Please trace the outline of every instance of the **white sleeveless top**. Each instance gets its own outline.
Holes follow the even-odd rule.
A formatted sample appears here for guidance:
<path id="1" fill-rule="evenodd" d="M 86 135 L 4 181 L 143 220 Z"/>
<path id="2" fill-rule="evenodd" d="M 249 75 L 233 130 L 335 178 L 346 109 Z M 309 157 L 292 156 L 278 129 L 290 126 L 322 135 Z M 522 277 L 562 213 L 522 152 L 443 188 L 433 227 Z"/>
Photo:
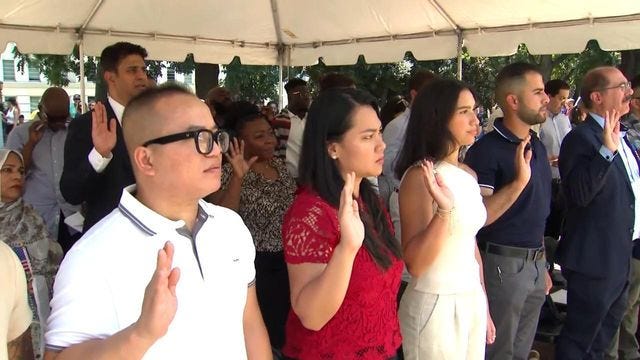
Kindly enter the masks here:
<path id="1" fill-rule="evenodd" d="M 454 294 L 477 290 L 480 285 L 479 267 L 475 258 L 476 236 L 479 229 L 484 225 L 487 215 L 478 184 L 475 178 L 466 171 L 446 162 L 442 161 L 436 164 L 436 170 L 453 194 L 454 198 L 454 209 L 450 217 L 449 236 L 439 255 L 419 278 L 412 278 L 412 286 L 415 285 L 415 289 L 420 291 L 439 294 Z"/>

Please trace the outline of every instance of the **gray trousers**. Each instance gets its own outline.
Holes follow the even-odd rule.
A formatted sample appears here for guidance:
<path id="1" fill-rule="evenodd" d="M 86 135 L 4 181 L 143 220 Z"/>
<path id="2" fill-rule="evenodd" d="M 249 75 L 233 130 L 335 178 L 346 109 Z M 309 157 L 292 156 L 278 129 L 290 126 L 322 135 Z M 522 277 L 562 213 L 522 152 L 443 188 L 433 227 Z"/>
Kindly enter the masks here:
<path id="1" fill-rule="evenodd" d="M 522 258 L 509 257 L 487 253 L 483 251 L 481 253 L 483 261 L 485 284 L 491 316 L 496 328 L 496 340 L 492 345 L 488 345 L 486 351 L 486 359 L 505 360 L 503 359 L 527 360 L 535 336 L 541 308 L 545 300 L 545 282 L 546 260 L 529 261 Z"/>
<path id="2" fill-rule="evenodd" d="M 640 261 L 632 257 L 629 278 L 629 292 L 626 310 L 619 330 L 614 336 L 605 356 L 606 359 L 617 359 L 619 358 L 623 360 L 636 359 L 640 358 L 639 345 L 635 335 L 638 325 L 638 319 L 640 303 Z"/>

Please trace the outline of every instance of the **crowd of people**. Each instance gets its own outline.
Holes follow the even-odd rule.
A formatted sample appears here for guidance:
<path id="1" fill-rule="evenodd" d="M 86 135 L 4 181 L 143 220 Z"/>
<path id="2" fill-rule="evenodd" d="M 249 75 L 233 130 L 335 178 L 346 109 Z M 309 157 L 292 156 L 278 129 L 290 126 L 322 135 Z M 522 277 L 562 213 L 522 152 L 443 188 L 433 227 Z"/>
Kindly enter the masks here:
<path id="1" fill-rule="evenodd" d="M 62 88 L 52 87 L 43 93 L 37 120 L 14 126 L 0 155 L 0 287 L 0 358 L 81 359 L 172 359 L 177 358 L 280 359 L 530 359 L 542 306 L 553 286 L 551 261 L 560 264 L 567 289 L 566 320 L 555 347 L 556 359 L 640 358 L 636 337 L 640 291 L 640 159 L 640 76 L 630 82 L 616 67 L 592 68 L 583 79 L 578 107 L 570 103 L 571 87 L 560 78 L 547 81 L 533 64 L 515 63 L 505 66 L 495 79 L 495 100 L 502 114 L 483 129 L 478 118 L 479 101 L 471 85 L 418 70 L 407 83 L 407 99 L 393 96 L 384 107 L 345 74 L 331 73 L 323 75 L 314 97 L 305 79 L 291 78 L 285 86 L 289 105 L 279 112 L 275 102 L 262 107 L 237 98 L 222 86 L 211 89 L 204 100 L 175 84 L 156 86 L 148 81 L 145 69 L 146 49 L 123 41 L 103 49 L 99 66 L 109 92 L 86 112 Z M 552 260 L 545 237 L 554 239 L 558 249 Z"/>

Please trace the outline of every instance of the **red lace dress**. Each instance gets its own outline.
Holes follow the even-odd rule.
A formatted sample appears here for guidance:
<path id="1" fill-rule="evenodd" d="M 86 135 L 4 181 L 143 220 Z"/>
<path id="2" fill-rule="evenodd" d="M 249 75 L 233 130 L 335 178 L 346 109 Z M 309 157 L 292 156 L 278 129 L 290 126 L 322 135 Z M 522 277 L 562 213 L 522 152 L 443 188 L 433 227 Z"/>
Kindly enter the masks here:
<path id="1" fill-rule="evenodd" d="M 286 343 L 283 351 L 286 356 L 297 359 L 388 359 L 394 356 L 402 341 L 396 308 L 396 297 L 399 287 L 403 267 L 400 259 L 395 259 L 392 265 L 386 271 L 378 266 L 363 246 L 358 252 L 355 258 L 351 277 L 343 303 L 331 320 L 320 331 L 313 331 L 305 328 L 291 309 L 286 325 Z M 284 218 L 283 233 L 285 259 L 288 264 L 313 263 L 328 263 L 340 238 L 337 210 L 309 189 L 302 188 Z"/>

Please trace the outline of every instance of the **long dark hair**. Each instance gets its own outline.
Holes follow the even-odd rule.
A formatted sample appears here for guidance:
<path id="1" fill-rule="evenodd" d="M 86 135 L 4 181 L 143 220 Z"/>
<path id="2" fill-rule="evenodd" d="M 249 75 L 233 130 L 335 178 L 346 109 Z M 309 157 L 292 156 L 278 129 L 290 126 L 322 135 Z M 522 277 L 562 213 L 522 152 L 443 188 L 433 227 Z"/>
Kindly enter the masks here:
<path id="1" fill-rule="evenodd" d="M 377 105 L 375 99 L 365 91 L 349 88 L 324 90 L 313 102 L 307 115 L 299 164 L 299 182 L 303 185 L 310 187 L 324 200 L 334 207 L 338 208 L 344 181 L 335 162 L 329 155 L 327 145 L 332 142 L 339 142 L 343 136 L 353 125 L 352 115 L 358 106 L 370 106 L 377 112 Z M 364 246 L 377 264 L 386 270 L 392 263 L 391 255 L 399 258 L 401 253 L 398 244 L 393 235 L 386 213 L 383 208 L 380 198 L 369 181 L 363 179 L 360 184 L 359 192 L 366 209 L 360 209 L 360 216 L 365 226 L 365 233 Z"/>
<path id="2" fill-rule="evenodd" d="M 418 161 L 427 158 L 438 162 L 454 151 L 454 139 L 448 127 L 449 123 L 455 112 L 459 96 L 466 89 L 476 96 L 471 87 L 457 80 L 445 79 L 438 79 L 428 84 L 418 93 L 412 104 L 410 116 L 406 131 L 405 140 L 396 165 L 395 171 L 397 178 L 402 178 L 406 170 Z"/>

